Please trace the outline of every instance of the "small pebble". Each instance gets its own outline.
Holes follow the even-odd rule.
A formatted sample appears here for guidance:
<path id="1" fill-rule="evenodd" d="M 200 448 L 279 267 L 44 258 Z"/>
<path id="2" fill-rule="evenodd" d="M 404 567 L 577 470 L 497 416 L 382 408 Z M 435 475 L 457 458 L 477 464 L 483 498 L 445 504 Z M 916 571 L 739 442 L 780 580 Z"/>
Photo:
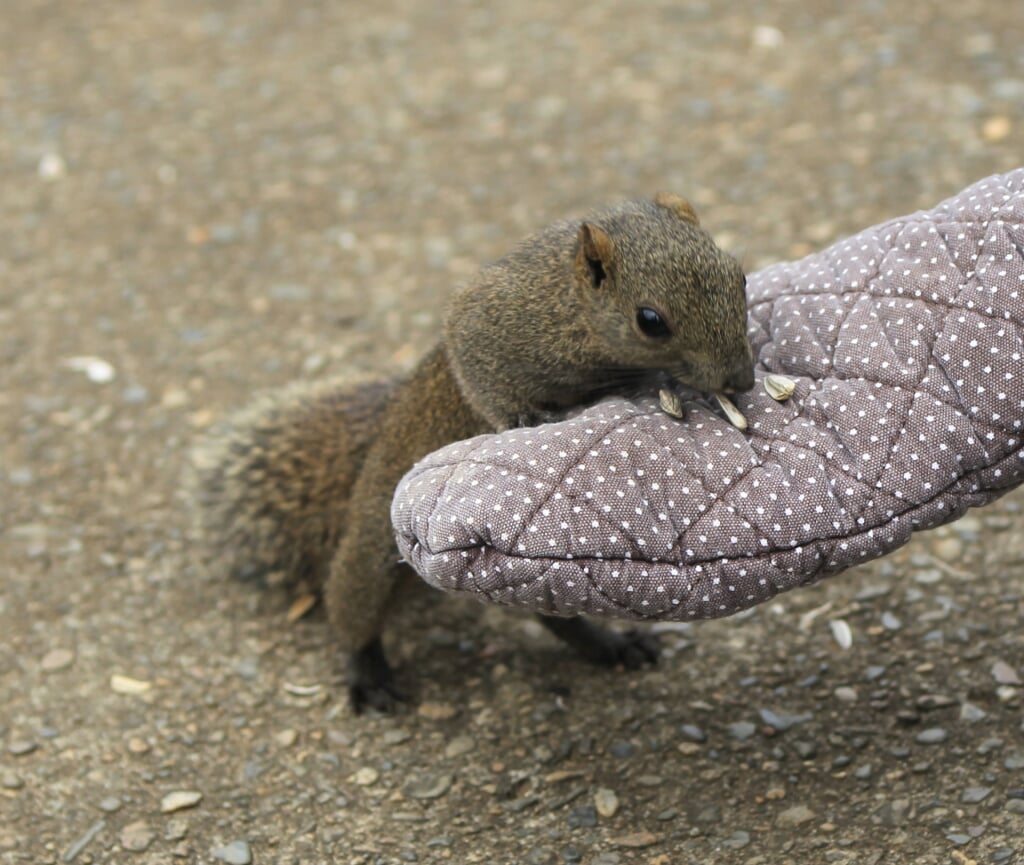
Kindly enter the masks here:
<path id="1" fill-rule="evenodd" d="M 133 852 L 143 852 L 150 846 L 155 838 L 155 833 L 144 820 L 140 820 L 129 824 L 122 829 L 119 838 L 120 843 L 123 849 Z"/>
<path id="2" fill-rule="evenodd" d="M 902 623 L 900 619 L 890 612 L 884 612 L 881 617 L 881 623 L 884 628 L 888 630 L 894 631 L 898 630 L 902 627 Z"/>
<path id="3" fill-rule="evenodd" d="M 256 679 L 259 673 L 258 660 L 254 658 L 245 658 L 238 661 L 235 666 L 236 671 L 240 677 L 248 681 L 252 681 Z"/>
<path id="4" fill-rule="evenodd" d="M 1024 814 L 1024 799 L 1008 799 L 1004 806 L 1004 810 L 1010 813 L 1017 814 Z"/>
<path id="5" fill-rule="evenodd" d="M 998 143 L 1008 138 L 1012 131 L 1012 123 L 1011 118 L 1005 115 L 996 115 L 987 119 L 984 123 L 982 127 L 981 133 L 984 140 L 989 143 Z"/>
<path id="6" fill-rule="evenodd" d="M 39 748 L 40 743 L 28 740 L 14 740 L 9 743 L 7 749 L 12 756 L 25 756 L 31 754 Z"/>
<path id="7" fill-rule="evenodd" d="M 0 778 L 0 787 L 7 790 L 18 790 L 24 788 L 25 782 L 21 778 L 12 772 L 4 772 Z"/>
<path id="8" fill-rule="evenodd" d="M 600 816 L 607 819 L 612 817 L 619 811 L 619 801 L 615 792 L 607 788 L 600 788 L 595 792 L 594 799 L 594 803 L 597 811 Z"/>
<path id="9" fill-rule="evenodd" d="M 956 705 L 957 701 L 953 696 L 942 694 L 924 694 L 917 698 L 916 705 L 919 709 L 926 710 L 932 710 Z"/>
<path id="10" fill-rule="evenodd" d="M 785 41 L 785 37 L 782 31 L 775 27 L 767 25 L 758 25 L 753 28 L 751 39 L 754 45 L 759 48 L 773 49 L 779 47 Z"/>
<path id="11" fill-rule="evenodd" d="M 797 826 L 814 819 L 815 813 L 805 805 L 796 805 L 781 811 L 776 818 L 776 823 L 781 826 Z"/>
<path id="12" fill-rule="evenodd" d="M 464 735 L 460 735 L 449 741 L 445 748 L 445 756 L 450 759 L 461 757 L 473 751 L 476 746 L 476 742 L 472 737 Z"/>
<path id="13" fill-rule="evenodd" d="M 526 855 L 525 860 L 526 865 L 554 865 L 557 861 L 557 855 L 552 849 L 544 847 L 534 847 L 529 850 Z"/>
<path id="14" fill-rule="evenodd" d="M 936 556 L 939 560 L 949 563 L 957 561 L 962 556 L 963 550 L 963 543 L 960 538 L 953 536 L 938 539 L 934 545 L 933 549 Z"/>
<path id="15" fill-rule="evenodd" d="M 126 387 L 122 390 L 121 397 L 124 402 L 133 405 L 137 405 L 146 402 L 149 397 L 149 392 L 143 385 L 133 384 Z"/>
<path id="16" fill-rule="evenodd" d="M 789 714 L 787 713 L 778 713 L 766 708 L 759 709 L 759 714 L 763 722 L 780 732 L 784 732 L 795 726 L 805 722 L 814 716 L 810 713 Z"/>
<path id="17" fill-rule="evenodd" d="M 1016 850 L 1012 848 L 1000 848 L 992 852 L 989 860 L 996 865 L 1001 865 L 1010 862 L 1016 854 Z"/>
<path id="18" fill-rule="evenodd" d="M 579 806 L 571 809 L 568 814 L 567 821 L 570 828 L 590 828 L 598 826 L 598 812 L 594 806 Z"/>
<path id="19" fill-rule="evenodd" d="M 961 793 L 960 801 L 969 804 L 975 804 L 981 802 L 991 794 L 993 788 L 987 787 L 968 787 Z"/>
<path id="20" fill-rule="evenodd" d="M 738 741 L 744 741 L 749 739 L 756 733 L 756 727 L 753 723 L 745 721 L 741 721 L 730 724 L 727 728 L 730 736 Z"/>
<path id="21" fill-rule="evenodd" d="M 852 632 L 847 622 L 842 619 L 836 619 L 829 622 L 833 638 L 839 647 L 844 650 L 851 648 L 853 643 L 853 637 Z"/>
<path id="22" fill-rule="evenodd" d="M 920 570 L 915 573 L 914 578 L 915 582 L 924 585 L 933 585 L 941 581 L 943 577 L 943 573 L 939 570 L 934 568 Z"/>
<path id="23" fill-rule="evenodd" d="M 298 734 L 297 731 L 291 728 L 287 728 L 280 731 L 274 735 L 275 742 L 281 747 L 286 748 L 290 747 L 295 744 L 298 738 Z"/>
<path id="24" fill-rule="evenodd" d="M 856 778 L 864 780 L 870 778 L 874 769 L 871 764 L 866 764 L 859 767 L 853 773 Z"/>
<path id="25" fill-rule="evenodd" d="M 411 734 L 407 730 L 397 729 L 392 729 L 385 732 L 382 737 L 383 744 L 390 746 L 401 744 L 411 739 Z"/>
<path id="26" fill-rule="evenodd" d="M 426 702 L 419 705 L 417 712 L 418 716 L 431 720 L 447 720 L 457 716 L 458 710 L 455 706 L 448 704 L 432 702 Z"/>
<path id="27" fill-rule="evenodd" d="M 152 686 L 150 682 L 145 680 L 141 680 L 118 674 L 113 674 L 110 679 L 110 686 L 113 691 L 120 694 L 129 695 L 140 695 L 149 691 Z"/>
<path id="28" fill-rule="evenodd" d="M 38 163 L 37 168 L 38 175 L 42 180 L 52 182 L 65 176 L 67 171 L 66 163 L 64 159 L 59 153 L 49 152 L 42 155 Z"/>
<path id="29" fill-rule="evenodd" d="M 987 717 L 987 713 L 979 707 L 966 701 L 961 707 L 959 716 L 962 721 L 971 723 L 983 720 Z"/>
<path id="30" fill-rule="evenodd" d="M 855 595 L 855 599 L 859 601 L 864 601 L 873 600 L 888 595 L 892 589 L 891 585 L 885 584 L 867 585 Z"/>
<path id="31" fill-rule="evenodd" d="M 683 724 L 679 729 L 681 734 L 694 742 L 702 743 L 706 741 L 707 736 L 703 729 L 698 726 L 691 724 Z"/>
<path id="32" fill-rule="evenodd" d="M 99 807 L 103 812 L 112 813 L 118 811 L 122 806 L 122 800 L 118 797 L 114 796 L 110 796 L 102 799 L 99 803 Z"/>
<path id="33" fill-rule="evenodd" d="M 836 698 L 842 702 L 851 703 L 856 702 L 858 698 L 858 693 L 855 688 L 848 686 L 840 686 L 834 689 L 833 693 Z"/>
<path id="34" fill-rule="evenodd" d="M 874 813 L 877 821 L 885 826 L 895 826 L 900 825 L 906 821 L 910 808 L 910 801 L 907 799 L 897 799 L 890 802 L 885 802 L 876 809 Z"/>
<path id="35" fill-rule="evenodd" d="M 942 743 L 947 739 L 948 735 L 946 730 L 942 728 L 936 727 L 926 729 L 920 732 L 915 738 L 919 744 L 925 744 L 929 745 Z"/>
<path id="36" fill-rule="evenodd" d="M 91 356 L 79 356 L 68 358 L 64 361 L 64 365 L 71 370 L 84 373 L 90 382 L 98 384 L 110 383 L 116 376 L 116 372 L 113 366 L 102 358 Z"/>
<path id="37" fill-rule="evenodd" d="M 998 685 L 1021 685 L 1022 683 L 1020 678 L 1016 671 L 1008 664 L 1000 660 L 994 663 L 991 669 L 991 674 Z"/>
<path id="38" fill-rule="evenodd" d="M 627 759 L 633 756 L 637 749 L 635 744 L 629 741 L 612 744 L 608 751 L 614 756 L 621 759 Z"/>
<path id="39" fill-rule="evenodd" d="M 1024 752 L 1015 752 L 1008 755 L 1004 760 L 1004 767 L 1009 770 L 1019 770 L 1024 769 Z"/>
<path id="40" fill-rule="evenodd" d="M 44 672 L 51 673 L 66 669 L 71 666 L 75 659 L 75 654 L 71 650 L 65 649 L 55 649 L 46 653 L 40 663 L 40 667 Z"/>
<path id="41" fill-rule="evenodd" d="M 735 830 L 728 838 L 724 839 L 720 842 L 721 846 L 730 849 L 741 849 L 747 846 L 750 842 L 750 836 L 748 832 L 741 830 Z"/>
<path id="42" fill-rule="evenodd" d="M 1008 686 L 1005 685 L 997 687 L 996 694 L 1000 702 L 1009 704 L 1014 703 L 1017 701 L 1019 694 L 1019 689 L 1015 686 Z"/>
<path id="43" fill-rule="evenodd" d="M 378 770 L 372 767 L 361 767 L 351 778 L 357 786 L 370 786 L 374 784 L 379 780 L 380 774 Z"/>
<path id="44" fill-rule="evenodd" d="M 252 855 L 250 847 L 248 843 L 244 841 L 234 841 L 226 845 L 211 851 L 213 857 L 230 865 L 249 865 L 252 861 Z"/>
<path id="45" fill-rule="evenodd" d="M 168 820 L 164 833 L 164 840 L 173 842 L 181 840 L 185 838 L 188 832 L 188 822 L 184 819 L 176 818 Z"/>
<path id="46" fill-rule="evenodd" d="M 169 813 L 194 807 L 202 800 L 203 794 L 198 791 L 175 791 L 166 795 L 162 798 L 160 807 L 162 813 Z"/>
<path id="47" fill-rule="evenodd" d="M 886 666 L 877 665 L 866 667 L 864 677 L 868 682 L 875 681 L 884 676 L 887 670 Z"/>
<path id="48" fill-rule="evenodd" d="M 794 749 L 802 760 L 809 760 L 814 758 L 817 753 L 817 746 L 814 742 L 800 741 L 794 741 L 793 744 Z"/>
<path id="49" fill-rule="evenodd" d="M 412 779 L 404 786 L 403 791 L 409 798 L 426 800 L 439 798 L 448 792 L 453 782 L 453 776 L 447 772 L 439 775 L 428 774 Z"/>
<path id="50" fill-rule="evenodd" d="M 614 846 L 632 849 L 643 849 L 652 846 L 658 842 L 659 838 L 652 833 L 646 832 L 636 832 L 625 835 L 616 837 L 609 839 L 609 843 Z"/>

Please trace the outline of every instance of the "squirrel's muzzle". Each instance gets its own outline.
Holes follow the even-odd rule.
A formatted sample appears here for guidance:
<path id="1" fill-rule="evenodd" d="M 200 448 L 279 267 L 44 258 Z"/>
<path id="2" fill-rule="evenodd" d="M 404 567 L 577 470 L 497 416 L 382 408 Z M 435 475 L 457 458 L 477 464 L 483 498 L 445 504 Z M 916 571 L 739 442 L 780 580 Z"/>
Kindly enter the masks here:
<path id="1" fill-rule="evenodd" d="M 734 367 L 726 376 L 724 380 L 724 385 L 722 389 L 728 392 L 746 392 L 753 388 L 755 380 L 753 365 L 749 359 L 745 359 L 743 362 Z"/>

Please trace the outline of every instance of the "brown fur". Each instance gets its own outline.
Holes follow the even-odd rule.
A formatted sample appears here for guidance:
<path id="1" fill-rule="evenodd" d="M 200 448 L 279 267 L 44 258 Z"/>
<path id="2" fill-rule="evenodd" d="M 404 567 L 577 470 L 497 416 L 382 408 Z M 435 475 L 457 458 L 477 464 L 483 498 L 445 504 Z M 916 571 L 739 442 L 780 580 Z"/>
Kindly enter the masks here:
<path id="1" fill-rule="evenodd" d="M 584 221 L 558 223 L 521 242 L 508 256 L 481 270 L 477 278 L 452 300 L 442 339 L 404 380 L 354 386 L 338 382 L 293 387 L 256 403 L 197 452 L 195 493 L 211 545 L 237 573 L 276 574 L 323 586 L 328 615 L 343 649 L 358 654 L 378 641 L 401 569 L 390 523 L 390 501 L 399 479 L 419 458 L 452 441 L 535 421 L 634 382 L 653 371 L 667 371 L 696 390 L 748 389 L 753 383 L 751 350 L 747 339 L 744 277 L 738 264 L 715 246 L 686 201 L 663 194 L 654 201 L 632 202 L 594 212 Z M 638 306 L 654 308 L 673 330 L 670 336 L 652 340 L 636 326 Z M 596 629 L 552 628 L 586 650 Z M 370 665 L 387 665 L 382 655 Z"/>

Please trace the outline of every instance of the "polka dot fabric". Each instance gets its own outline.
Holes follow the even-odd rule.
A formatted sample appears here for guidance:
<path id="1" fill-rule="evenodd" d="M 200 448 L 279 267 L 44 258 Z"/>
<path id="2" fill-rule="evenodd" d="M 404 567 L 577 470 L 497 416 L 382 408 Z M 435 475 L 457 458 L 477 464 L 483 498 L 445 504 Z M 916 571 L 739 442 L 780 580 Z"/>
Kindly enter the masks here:
<path id="1" fill-rule="evenodd" d="M 814 256 L 765 269 L 749 278 L 751 337 L 758 360 L 758 387 L 735 400 L 750 424 L 743 434 L 700 403 L 690 403 L 682 422 L 661 413 L 655 400 L 610 399 L 562 422 L 477 438 L 446 447 L 417 464 L 397 488 L 391 513 L 401 552 L 425 580 L 438 588 L 557 615 L 592 614 L 626 619 L 687 620 L 725 616 L 896 549 L 918 530 L 935 527 L 995 498 L 1024 480 L 1024 363 L 1024 174 L 1024 169 L 983 180 L 933 209 L 875 226 Z M 782 405 L 766 395 L 759 381 L 769 371 L 796 378 L 796 394 Z"/>

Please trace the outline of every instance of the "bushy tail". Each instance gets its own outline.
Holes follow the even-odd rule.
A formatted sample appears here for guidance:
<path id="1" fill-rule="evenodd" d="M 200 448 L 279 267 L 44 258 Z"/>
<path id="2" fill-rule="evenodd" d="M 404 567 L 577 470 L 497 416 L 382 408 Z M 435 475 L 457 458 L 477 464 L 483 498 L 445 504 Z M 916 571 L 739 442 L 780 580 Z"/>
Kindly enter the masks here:
<path id="1" fill-rule="evenodd" d="M 276 582 L 304 582 L 313 588 L 321 585 L 347 515 L 351 487 L 386 406 L 393 382 L 381 381 L 353 384 L 349 381 L 329 380 L 312 384 L 302 383 L 259 397 L 195 447 L 187 485 L 190 501 L 211 562 L 236 576 Z"/>

